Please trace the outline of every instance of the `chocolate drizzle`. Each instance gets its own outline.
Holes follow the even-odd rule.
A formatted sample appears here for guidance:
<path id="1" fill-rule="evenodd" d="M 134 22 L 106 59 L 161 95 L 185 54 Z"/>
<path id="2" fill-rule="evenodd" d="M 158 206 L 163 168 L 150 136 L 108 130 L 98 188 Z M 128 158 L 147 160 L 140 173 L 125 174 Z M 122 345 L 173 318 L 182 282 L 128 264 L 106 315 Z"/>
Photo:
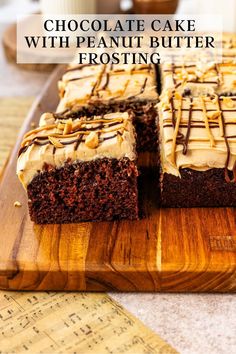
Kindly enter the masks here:
<path id="1" fill-rule="evenodd" d="M 174 87 L 176 88 L 177 83 L 175 77 L 175 66 L 173 62 L 172 61 L 171 70 L 172 76 Z"/>
<path id="2" fill-rule="evenodd" d="M 227 110 L 222 109 L 222 98 L 216 95 L 211 98 L 215 100 L 216 108 L 208 110 L 203 97 L 201 97 L 202 107 L 201 109 L 193 109 L 193 97 L 183 98 L 181 95 L 178 99 L 178 112 L 175 106 L 173 93 L 169 99 L 170 107 L 169 109 L 163 109 L 163 113 L 167 111 L 171 112 L 171 116 L 169 119 L 165 119 L 163 123 L 163 128 L 174 128 L 173 138 L 167 139 L 166 142 L 172 142 L 171 162 L 175 164 L 176 145 L 183 145 L 182 155 L 186 155 L 188 152 L 188 146 L 190 139 L 191 128 L 197 128 L 206 129 L 212 148 L 214 148 L 217 141 L 224 141 L 226 148 L 225 175 L 226 182 L 236 183 L 236 162 L 234 163 L 233 170 L 233 178 L 230 178 L 229 173 L 229 165 L 231 153 L 229 142 L 229 139 L 236 139 L 236 135 L 226 135 L 226 125 L 236 125 L 236 116 L 234 121 L 225 121 L 224 112 L 235 112 L 235 109 Z M 194 111 L 201 111 L 204 116 L 204 120 L 202 121 L 191 118 Z M 215 129 L 219 129 L 221 138 L 217 138 L 212 135 L 210 129 Z M 207 112 L 219 112 L 219 117 L 215 116 L 213 120 L 208 117 Z M 182 108 L 182 102 L 184 98 L 185 101 L 189 100 L 189 108 Z M 183 122 L 182 111 L 188 112 L 188 118 Z M 185 136 L 178 130 L 181 128 L 185 128 L 186 132 Z M 205 137 L 202 141 L 208 141 Z M 178 129 L 176 128 L 178 123 Z"/>
<path id="3" fill-rule="evenodd" d="M 226 135 L 226 128 L 225 123 L 224 114 L 221 107 L 221 103 L 219 99 L 219 97 L 217 97 L 217 102 L 221 113 L 221 117 L 223 133 L 223 139 L 224 137 L 227 153 L 227 155 L 225 165 L 225 179 L 227 183 L 231 182 L 230 176 L 229 178 L 228 168 L 230 157 L 230 149 L 227 136 Z M 235 180 L 232 181 L 233 182 L 235 182 Z"/>
<path id="4" fill-rule="evenodd" d="M 218 84 L 218 79 L 217 81 L 209 80 L 202 81 L 196 80 L 187 80 L 186 83 L 190 83 L 205 84 Z"/>
<path id="5" fill-rule="evenodd" d="M 192 112 L 198 112 L 196 111 L 200 112 L 203 110 L 199 108 L 194 108 L 193 107 Z M 224 112 L 236 112 L 236 109 L 228 109 L 230 110 L 224 109 Z M 188 112 L 190 110 L 187 108 L 182 108 L 183 113 L 184 111 Z M 213 112 L 216 110 L 214 109 L 207 109 L 207 112 Z M 162 110 L 165 112 L 169 110 L 167 109 Z"/>
<path id="6" fill-rule="evenodd" d="M 140 95 L 144 93 L 147 82 L 148 78 L 147 80 L 147 77 L 146 77 L 142 86 L 140 90 L 139 96 Z"/>
<path id="7" fill-rule="evenodd" d="M 204 124 L 191 124 L 191 128 L 200 128 L 205 129 L 205 125 Z M 219 125 L 216 123 L 210 122 L 209 125 L 211 129 L 217 128 L 218 129 L 219 129 Z M 188 128 L 188 123 L 182 123 L 178 126 L 181 128 Z M 165 128 L 169 128 L 174 126 L 171 124 L 165 123 L 167 124 L 163 124 L 164 129 Z M 225 122 L 225 125 L 236 125 L 236 122 L 232 123 L 228 122 Z M 236 135 L 234 136 L 229 136 L 226 138 L 235 138 L 236 136 Z M 193 123 L 193 121 L 191 122 Z"/>
<path id="8" fill-rule="evenodd" d="M 130 100 L 144 93 L 146 85 L 147 85 L 148 78 L 146 77 L 144 81 L 142 87 L 141 85 L 140 91 L 136 94 L 128 97 L 127 99 Z"/>
<path id="9" fill-rule="evenodd" d="M 77 81 L 86 79 L 91 78 L 94 76 L 92 75 L 89 75 L 85 76 L 80 76 L 72 78 L 67 80 L 69 82 Z"/>
<path id="10" fill-rule="evenodd" d="M 78 148 L 80 144 L 83 140 L 83 135 L 79 136 L 73 143 L 75 143 L 74 147 L 74 151 L 76 151 Z"/>
<path id="11" fill-rule="evenodd" d="M 197 68 L 199 67 L 195 64 L 191 65 L 187 65 L 183 64 L 182 66 L 176 65 L 172 62 L 170 66 L 166 67 L 166 69 L 164 65 L 163 72 L 165 74 L 170 74 L 172 77 L 173 84 L 171 84 L 171 87 L 168 85 L 170 85 L 167 81 L 167 86 L 170 88 L 176 89 L 180 86 L 185 86 L 183 85 L 188 84 L 211 85 L 213 89 L 217 90 L 223 93 L 225 75 L 235 75 L 236 62 L 232 62 L 226 63 L 217 63 L 209 69 L 203 70 Z M 224 71 L 223 68 L 228 66 L 230 68 L 228 71 Z M 210 76 L 206 75 L 207 72 L 211 74 Z M 199 69 L 202 73 L 198 74 Z M 234 69 L 230 69 L 232 65 Z M 229 87 L 229 92 L 231 89 Z M 213 87 L 216 85 L 216 88 Z M 193 76 L 193 78 L 190 77 Z"/>
<path id="12" fill-rule="evenodd" d="M 106 79 L 104 84 L 101 88 L 100 90 L 105 90 L 109 84 L 110 75 L 108 71 L 106 74 Z"/>
<path id="13" fill-rule="evenodd" d="M 189 113 L 188 120 L 187 131 L 185 139 L 183 146 L 183 154 L 186 155 L 187 153 L 189 139 L 191 127 L 192 111 L 192 97 L 190 97 L 190 102 Z"/>
<path id="14" fill-rule="evenodd" d="M 176 110 L 174 104 L 173 95 L 170 100 L 171 105 L 172 117 L 172 125 L 175 130 L 176 122 Z M 184 135 L 178 131 L 177 134 L 176 144 L 178 145 L 181 144 L 183 145 L 184 143 Z M 182 98 L 181 96 L 181 100 L 182 102 Z M 180 124 L 181 124 L 180 122 L 179 126 L 180 128 Z M 182 111 L 182 106 L 181 109 Z"/>
<path id="15" fill-rule="evenodd" d="M 155 91 L 157 99 L 155 80 L 155 75 L 151 64 L 144 66 L 139 66 L 135 65 L 131 66 L 130 70 L 122 68 L 116 68 L 111 65 L 104 65 L 101 69 L 99 74 L 96 78 L 93 74 L 83 77 L 86 79 L 94 79 L 97 81 L 93 84 L 91 80 L 91 90 L 89 94 L 89 100 L 86 100 L 86 105 L 94 105 L 98 102 L 102 101 L 104 95 L 106 100 L 108 104 L 122 99 L 122 97 L 127 100 L 131 100 L 136 98 L 144 93 L 148 84 L 149 84 L 150 88 L 150 93 L 152 96 Z M 80 102 L 76 103 L 73 99 L 70 103 L 70 99 L 65 96 L 68 84 L 72 81 L 82 80 L 83 76 L 76 73 L 74 79 L 73 77 L 69 80 L 64 82 L 65 87 L 64 90 L 64 97 L 65 103 L 61 106 L 69 107 L 72 111 L 79 107 L 82 106 Z M 123 82 L 125 86 L 113 94 L 114 89 L 111 84 L 111 77 L 114 76 L 116 77 L 120 75 L 122 80 L 124 74 L 124 81 L 127 76 L 127 80 Z M 135 94 L 130 95 L 129 97 L 125 97 L 125 92 L 132 89 L 133 83 L 137 81 L 136 85 L 140 86 L 139 92 Z M 78 67 L 69 69 L 68 71 L 72 71 L 82 69 L 82 67 Z M 143 83 L 142 80 L 143 76 L 144 78 Z"/>
<path id="16" fill-rule="evenodd" d="M 124 131 L 126 122 L 123 117 L 113 118 L 106 118 L 103 116 L 99 117 L 95 117 L 94 119 L 91 118 L 87 120 L 78 120 L 79 122 L 75 122 L 74 127 L 71 132 L 71 133 L 64 135 L 56 132 L 59 124 L 64 124 L 60 122 L 56 124 L 35 129 L 30 132 L 26 134 L 19 152 L 19 156 L 27 150 L 30 146 L 35 145 L 41 146 L 49 144 L 49 145 L 53 145 L 53 154 L 56 154 L 57 145 L 54 145 L 53 142 L 49 138 L 57 139 L 58 144 L 66 146 L 67 145 L 75 144 L 74 146 L 74 150 L 77 150 L 80 144 L 86 140 L 84 136 L 89 134 L 92 132 L 97 132 L 99 139 L 99 143 L 116 137 L 120 130 Z M 115 135 L 112 135 L 103 137 L 101 135 L 115 131 Z M 37 135 L 31 138 L 29 136 L 37 134 Z M 44 131 L 48 129 L 48 135 Z M 39 135 L 42 130 L 43 135 Z"/>
<path id="17" fill-rule="evenodd" d="M 194 68 L 197 66 L 194 64 L 188 64 L 190 65 L 186 64 L 188 65 L 185 64 L 185 68 Z M 172 68 L 174 67 L 174 71 L 176 69 L 182 68 L 182 65 L 176 65 L 172 63 Z M 173 72 L 173 69 L 164 69 L 163 71 L 166 72 Z"/>
<path id="18" fill-rule="evenodd" d="M 75 67 L 67 68 L 66 72 L 77 71 L 77 70 L 81 70 L 85 67 L 88 67 L 93 65 L 91 64 L 81 64 L 74 66 Z"/>

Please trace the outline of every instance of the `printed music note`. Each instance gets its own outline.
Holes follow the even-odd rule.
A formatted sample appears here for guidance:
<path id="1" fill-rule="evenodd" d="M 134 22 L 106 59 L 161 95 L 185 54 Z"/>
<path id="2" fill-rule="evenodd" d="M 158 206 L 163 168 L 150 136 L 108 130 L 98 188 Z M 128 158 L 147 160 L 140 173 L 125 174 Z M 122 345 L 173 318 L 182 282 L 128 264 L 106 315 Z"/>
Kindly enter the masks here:
<path id="1" fill-rule="evenodd" d="M 40 293 L 0 292 L 0 354 L 21 353 L 27 352 L 40 353 L 92 353 L 96 352 L 105 354 L 122 353 L 152 354 L 163 353 L 174 354 L 176 351 L 106 294 L 74 293 L 58 293 L 48 292 Z"/>

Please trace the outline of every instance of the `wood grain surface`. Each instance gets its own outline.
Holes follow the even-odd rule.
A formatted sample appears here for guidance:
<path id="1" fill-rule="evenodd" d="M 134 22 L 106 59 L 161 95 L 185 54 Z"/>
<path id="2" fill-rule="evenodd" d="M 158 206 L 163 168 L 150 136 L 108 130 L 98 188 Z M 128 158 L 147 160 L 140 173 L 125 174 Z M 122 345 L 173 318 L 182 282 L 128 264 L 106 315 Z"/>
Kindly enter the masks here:
<path id="1" fill-rule="evenodd" d="M 43 72 L 50 72 L 55 68 L 55 64 L 31 63 L 27 63 L 17 64 L 17 25 L 18 24 L 14 23 L 10 25 L 9 25 L 3 34 L 2 41 L 3 46 L 6 57 L 8 61 L 18 65 L 19 68 L 26 70 L 38 71 Z"/>
<path id="2" fill-rule="evenodd" d="M 54 109 L 58 100 L 56 86 L 63 68 L 59 67 L 53 73 L 42 94 L 34 104 L 22 128 L 4 173 L 0 186 L 0 289 L 40 290 L 145 291 L 186 292 L 236 292 L 236 212 L 234 208 L 158 209 L 156 205 L 157 197 L 156 192 L 157 175 L 154 170 L 149 175 L 144 174 L 140 180 L 141 202 L 144 217 L 138 221 L 132 221 L 72 224 L 68 225 L 35 225 L 29 220 L 26 195 L 15 174 L 17 152 L 24 132 L 29 129 L 32 121 L 36 122 L 42 112 Z M 153 156 L 144 155 L 142 158 L 146 165 L 153 164 Z M 19 208 L 14 207 L 14 201 L 19 201 L 23 206 Z"/>

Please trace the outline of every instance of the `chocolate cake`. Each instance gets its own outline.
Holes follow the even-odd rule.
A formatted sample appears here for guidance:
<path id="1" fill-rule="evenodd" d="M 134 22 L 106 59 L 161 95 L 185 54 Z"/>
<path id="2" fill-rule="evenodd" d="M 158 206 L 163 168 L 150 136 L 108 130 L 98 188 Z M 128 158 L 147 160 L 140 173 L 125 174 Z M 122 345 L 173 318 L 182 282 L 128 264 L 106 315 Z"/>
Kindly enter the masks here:
<path id="1" fill-rule="evenodd" d="M 19 154 L 17 169 L 18 176 L 28 194 L 31 219 L 37 223 L 65 223 L 92 220 L 138 219 L 137 156 L 136 151 L 154 151 L 156 160 L 160 168 L 160 180 L 158 186 L 158 204 L 164 207 L 179 207 L 236 206 L 236 37 L 224 35 L 223 40 L 223 62 L 206 61 L 207 53 L 200 59 L 196 57 L 183 57 L 181 62 L 166 62 L 158 68 L 151 65 L 69 65 L 59 83 L 60 102 L 55 112 L 42 114 L 38 128 L 25 135 Z M 158 99 L 157 85 L 162 83 L 160 101 L 157 106 Z M 148 173 L 157 176 L 156 169 L 149 166 Z"/>
<path id="2" fill-rule="evenodd" d="M 158 98 L 156 83 L 156 73 L 152 65 L 84 65 L 82 66 L 70 66 L 59 83 L 59 87 L 61 99 L 57 109 L 58 118 L 62 115 L 64 120 L 66 117 L 74 119 L 82 116 L 91 116 L 114 112 L 122 112 L 131 111 L 133 115 L 133 119 L 137 134 L 137 151 L 156 151 L 157 146 L 156 137 L 156 117 L 157 113 L 155 108 Z"/>
<path id="3" fill-rule="evenodd" d="M 114 113 L 101 116 L 77 119 L 69 119 L 57 121 L 49 114 L 42 117 L 39 127 L 29 132 L 25 136 L 20 148 L 17 169 L 17 174 L 28 194 L 30 218 L 37 223 L 65 223 L 94 220 L 138 219 L 137 167 L 136 162 L 135 135 L 131 117 L 126 113 Z M 47 117 L 51 119 L 49 124 Z"/>
<path id="4" fill-rule="evenodd" d="M 232 206 L 236 206 L 236 109 L 236 97 L 219 97 L 218 95 L 193 97 L 184 97 L 177 92 L 172 95 L 167 91 L 159 104 L 160 134 L 161 176 L 160 182 L 162 206 L 167 207 Z"/>

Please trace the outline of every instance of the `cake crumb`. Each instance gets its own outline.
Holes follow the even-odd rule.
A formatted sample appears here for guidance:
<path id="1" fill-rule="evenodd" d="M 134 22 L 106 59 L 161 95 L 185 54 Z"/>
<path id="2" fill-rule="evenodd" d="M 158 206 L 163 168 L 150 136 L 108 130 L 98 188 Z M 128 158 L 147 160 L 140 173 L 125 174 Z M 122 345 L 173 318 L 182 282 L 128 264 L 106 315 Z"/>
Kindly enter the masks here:
<path id="1" fill-rule="evenodd" d="M 21 207 L 22 205 L 19 201 L 15 201 L 14 203 L 14 207 Z"/>
<path id="2" fill-rule="evenodd" d="M 35 128 L 36 127 L 36 123 L 35 122 L 31 122 L 30 124 L 31 128 Z"/>

